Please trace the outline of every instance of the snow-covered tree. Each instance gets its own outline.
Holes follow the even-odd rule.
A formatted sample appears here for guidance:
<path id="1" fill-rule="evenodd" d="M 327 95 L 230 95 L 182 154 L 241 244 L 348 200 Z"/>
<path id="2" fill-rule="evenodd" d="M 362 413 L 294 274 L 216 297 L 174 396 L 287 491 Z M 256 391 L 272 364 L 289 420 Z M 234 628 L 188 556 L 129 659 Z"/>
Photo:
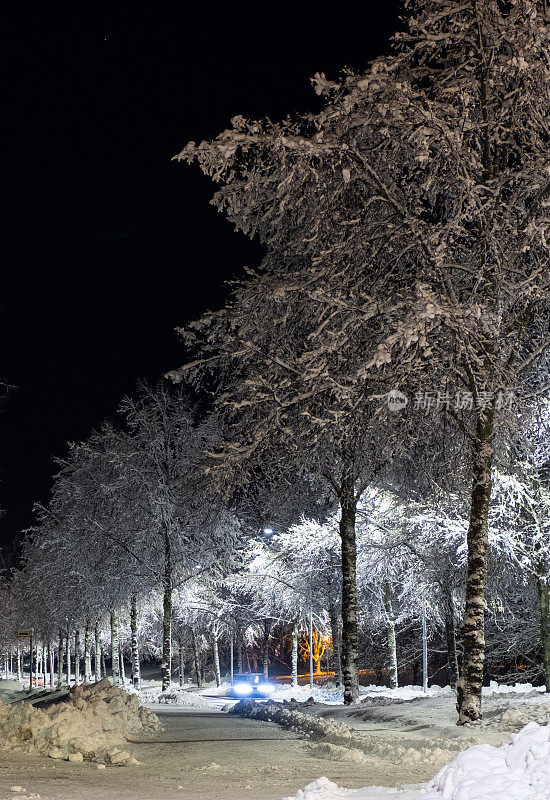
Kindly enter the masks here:
<path id="1" fill-rule="evenodd" d="M 357 432 L 352 420 L 373 418 L 372 397 L 393 389 L 424 391 L 443 397 L 443 410 L 469 438 L 471 481 L 465 614 L 462 626 L 464 658 L 458 689 L 459 721 L 480 719 L 484 655 L 483 629 L 488 517 L 493 456 L 507 419 L 507 391 L 516 390 L 516 403 L 548 389 L 542 365 L 548 364 L 548 200 L 549 196 L 547 119 L 549 115 L 548 31 L 543 0 L 472 0 L 458 5 L 447 0 L 409 0 L 407 30 L 396 37 L 391 55 L 376 59 L 365 74 L 346 72 L 339 82 L 317 75 L 314 88 L 327 102 L 320 113 L 276 123 L 234 118 L 231 127 L 211 142 L 190 143 L 177 158 L 196 162 L 220 187 L 213 201 L 238 228 L 263 242 L 268 252 L 260 270 L 249 274 L 226 311 L 208 316 L 185 332 L 188 344 L 201 343 L 194 366 L 216 366 L 225 392 L 219 402 L 233 413 L 234 434 L 226 450 L 233 460 L 247 460 L 274 436 L 292 439 L 297 447 L 311 446 L 329 429 L 346 457 Z M 361 476 L 349 468 L 350 456 L 338 484 L 345 530 L 355 511 L 354 495 Z M 354 622 L 344 616 L 344 640 L 354 639 Z M 347 700 L 355 696 L 352 674 L 347 674 Z M 236 417 L 246 418 L 248 434 L 244 439 Z M 351 580 L 344 575 L 344 606 Z M 249 409 L 256 408 L 256 423 L 251 426 Z"/>

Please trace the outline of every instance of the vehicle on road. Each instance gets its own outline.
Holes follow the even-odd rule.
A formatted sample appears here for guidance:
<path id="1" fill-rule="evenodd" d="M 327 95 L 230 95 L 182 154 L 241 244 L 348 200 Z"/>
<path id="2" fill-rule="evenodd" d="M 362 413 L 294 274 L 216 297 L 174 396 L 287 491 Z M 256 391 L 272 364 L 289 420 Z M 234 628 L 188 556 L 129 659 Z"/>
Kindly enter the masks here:
<path id="1" fill-rule="evenodd" d="M 274 684 L 270 683 L 262 673 L 239 673 L 234 675 L 231 690 L 231 696 L 239 698 L 254 697 L 266 698 L 273 692 L 275 688 Z"/>

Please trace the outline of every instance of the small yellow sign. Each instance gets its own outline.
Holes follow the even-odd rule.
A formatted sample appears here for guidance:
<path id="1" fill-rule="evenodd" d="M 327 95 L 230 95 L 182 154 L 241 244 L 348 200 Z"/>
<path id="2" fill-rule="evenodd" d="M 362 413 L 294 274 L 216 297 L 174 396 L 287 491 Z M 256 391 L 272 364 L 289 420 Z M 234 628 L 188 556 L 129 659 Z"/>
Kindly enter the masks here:
<path id="1" fill-rule="evenodd" d="M 18 638 L 30 638 L 32 634 L 32 630 L 18 630 L 17 634 Z"/>

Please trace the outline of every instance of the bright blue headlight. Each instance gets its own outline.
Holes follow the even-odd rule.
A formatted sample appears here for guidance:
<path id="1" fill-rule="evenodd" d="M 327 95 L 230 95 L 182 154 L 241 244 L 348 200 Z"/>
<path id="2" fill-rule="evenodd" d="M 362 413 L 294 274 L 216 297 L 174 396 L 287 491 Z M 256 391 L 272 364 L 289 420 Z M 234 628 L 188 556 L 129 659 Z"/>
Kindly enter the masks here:
<path id="1" fill-rule="evenodd" d="M 275 687 L 273 684 L 269 683 L 265 683 L 258 686 L 258 691 L 263 694 L 268 694 L 274 691 Z"/>
<path id="2" fill-rule="evenodd" d="M 243 682 L 239 682 L 234 685 L 234 689 L 235 693 L 243 696 L 252 693 L 252 686 L 248 683 Z"/>

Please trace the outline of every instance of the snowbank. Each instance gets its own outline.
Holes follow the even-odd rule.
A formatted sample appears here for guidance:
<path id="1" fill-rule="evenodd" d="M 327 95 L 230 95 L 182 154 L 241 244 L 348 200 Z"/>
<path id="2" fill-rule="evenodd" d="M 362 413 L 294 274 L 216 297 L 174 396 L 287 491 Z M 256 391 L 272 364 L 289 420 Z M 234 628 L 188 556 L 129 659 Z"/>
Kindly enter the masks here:
<path id="1" fill-rule="evenodd" d="M 275 691 L 271 694 L 269 699 L 275 701 L 294 700 L 303 702 L 311 698 L 316 702 L 331 703 L 343 703 L 343 689 L 332 682 L 320 685 L 315 684 L 311 690 L 310 685 L 294 687 L 288 684 L 277 685 Z M 386 698 L 394 700 L 410 700 L 418 698 L 441 696 L 452 692 L 451 688 L 435 686 L 429 688 L 425 695 L 421 686 L 408 686 L 391 689 L 385 686 L 369 685 L 360 687 L 360 701 L 372 698 Z"/>
<path id="2" fill-rule="evenodd" d="M 498 748 L 486 744 L 476 745 L 461 753 L 450 763 L 443 767 L 433 779 L 422 788 L 398 790 L 373 787 L 355 790 L 342 789 L 324 777 L 315 781 L 288 800 L 340 800 L 345 797 L 354 800 L 550 800 L 550 724 L 543 727 L 532 721 L 518 733 L 511 736 L 511 743 Z"/>
<path id="3" fill-rule="evenodd" d="M 158 688 L 143 688 L 136 694 L 144 705 L 158 704 L 162 704 L 194 708 L 212 709 L 216 706 L 196 692 L 181 688 L 173 688 L 163 691 Z"/>
<path id="4" fill-rule="evenodd" d="M 0 740 L 4 749 L 47 754 L 52 758 L 68 760 L 72 762 L 93 761 L 121 765 L 129 765 L 138 763 L 126 749 L 126 736 L 158 729 L 160 725 L 158 718 L 147 709 L 141 706 L 137 697 L 111 685 L 107 678 L 96 684 L 76 686 L 70 692 L 67 702 L 55 703 L 46 708 L 37 708 L 28 703 L 13 705 L 0 705 Z"/>
<path id="5" fill-rule="evenodd" d="M 283 800 L 343 800 L 347 798 L 354 800 L 420 800 L 426 800 L 426 796 L 414 790 L 398 790 L 381 787 L 369 787 L 357 790 L 342 789 L 325 777 L 321 777 L 308 785 L 304 790 L 300 790 L 293 798 L 288 797 Z"/>
<path id="6" fill-rule="evenodd" d="M 450 686 L 441 687 L 437 685 L 430 686 L 425 694 L 422 687 L 417 685 L 402 686 L 394 689 L 377 685 L 360 686 L 360 695 L 359 702 L 380 698 L 400 701 L 404 701 L 453 695 L 454 693 Z M 316 702 L 343 702 L 343 690 L 331 682 L 321 685 L 315 684 L 312 689 L 308 686 L 299 686 L 294 688 L 288 684 L 278 685 L 274 692 L 270 695 L 269 699 L 274 701 L 293 700 L 303 702 L 311 698 Z M 489 687 L 483 687 L 483 696 L 490 696 L 500 694 L 520 694 L 545 693 L 545 687 L 535 687 L 529 683 L 509 686 L 492 681 Z"/>
<path id="7" fill-rule="evenodd" d="M 534 720 L 541 725 L 545 725 L 550 722 L 550 697 L 547 702 L 532 703 L 524 702 L 504 709 L 499 713 L 495 713 L 491 723 L 500 725 L 503 729 L 516 731 Z"/>
<path id="8" fill-rule="evenodd" d="M 546 692 L 545 686 L 534 687 L 531 683 L 517 683 L 513 685 L 500 684 L 495 681 L 490 681 L 489 687 L 482 687 L 482 694 L 485 696 L 489 696 L 497 694 L 519 694 L 542 693 Z"/>
<path id="9" fill-rule="evenodd" d="M 269 700 L 279 702 L 290 700 L 304 702 L 312 698 L 315 702 L 330 704 L 343 704 L 343 688 L 337 686 L 332 680 L 322 684 L 316 684 L 310 689 L 309 684 L 293 687 L 288 683 L 275 683 L 276 688 L 269 696 Z M 417 685 L 402 686 L 395 689 L 373 684 L 359 687 L 360 697 L 358 702 L 369 702 L 375 699 L 385 699 L 395 701 L 405 701 L 454 695 L 453 689 L 449 686 L 441 687 L 437 685 L 430 686 L 425 694 L 422 687 Z M 545 693 L 545 687 L 535 687 L 529 683 L 510 686 L 492 681 L 489 687 L 483 687 L 483 696 L 518 694 Z M 226 696 L 231 693 L 231 683 L 226 681 L 218 687 L 212 684 L 196 692 L 197 695 Z"/>
<path id="10" fill-rule="evenodd" d="M 399 743 L 386 741 L 377 733 L 373 735 L 353 729 L 346 724 L 331 717 L 322 717 L 305 713 L 308 704 L 267 702 L 256 702 L 252 700 L 243 700 L 236 704 L 229 712 L 250 718 L 274 722 L 288 729 L 298 732 L 312 740 L 312 748 L 318 757 L 328 756 L 336 760 L 360 762 L 364 756 L 376 756 L 392 762 L 398 760 L 402 762 L 431 764 L 435 769 L 453 756 L 456 752 L 457 743 L 450 740 L 440 740 L 436 746 L 406 747 Z"/>

